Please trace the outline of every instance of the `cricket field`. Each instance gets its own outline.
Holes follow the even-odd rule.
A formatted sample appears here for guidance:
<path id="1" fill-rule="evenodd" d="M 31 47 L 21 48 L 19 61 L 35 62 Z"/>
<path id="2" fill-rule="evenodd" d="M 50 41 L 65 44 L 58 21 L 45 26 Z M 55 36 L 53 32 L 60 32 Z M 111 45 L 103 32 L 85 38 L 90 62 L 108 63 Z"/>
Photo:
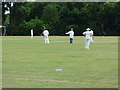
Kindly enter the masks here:
<path id="1" fill-rule="evenodd" d="M 88 50 L 84 48 L 84 36 L 75 36 L 74 41 L 74 42 L 71 46 L 69 43 L 69 37 L 67 36 L 50 36 L 50 44 L 44 44 L 44 40 L 43 37 L 37 36 L 35 36 L 32 40 L 30 36 L 3 36 L 2 39 L 2 87 L 5 88 L 117 88 L 118 86 L 118 37 L 112 36 L 95 36 L 94 39 L 94 43 L 90 43 L 90 49 Z M 61 71 L 56 71 L 57 68 L 61 69 Z"/>

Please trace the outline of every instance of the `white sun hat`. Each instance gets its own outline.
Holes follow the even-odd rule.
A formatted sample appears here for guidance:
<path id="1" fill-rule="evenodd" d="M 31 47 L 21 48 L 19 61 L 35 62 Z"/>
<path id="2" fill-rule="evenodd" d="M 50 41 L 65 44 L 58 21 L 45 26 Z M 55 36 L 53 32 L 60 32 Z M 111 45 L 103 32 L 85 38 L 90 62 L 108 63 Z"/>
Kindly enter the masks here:
<path id="1" fill-rule="evenodd" d="M 91 29 L 89 28 L 85 29 L 88 31 Z"/>

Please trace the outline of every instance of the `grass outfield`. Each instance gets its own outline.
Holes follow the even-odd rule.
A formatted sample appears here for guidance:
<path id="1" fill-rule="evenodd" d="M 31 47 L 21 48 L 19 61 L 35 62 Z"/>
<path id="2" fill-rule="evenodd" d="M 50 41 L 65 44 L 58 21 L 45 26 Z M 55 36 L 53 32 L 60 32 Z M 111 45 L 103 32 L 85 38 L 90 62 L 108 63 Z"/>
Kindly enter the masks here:
<path id="1" fill-rule="evenodd" d="M 118 86 L 118 37 L 110 36 L 112 37 L 94 37 L 94 39 L 95 43 L 92 43 L 89 50 L 85 49 L 84 48 L 84 37 L 75 37 L 74 44 L 72 45 L 69 44 L 69 37 L 67 36 L 51 36 L 50 39 L 50 44 L 45 45 L 42 37 L 35 37 L 31 39 L 27 36 L 25 37 L 13 36 L 6 36 L 8 37 L 3 37 L 3 43 L 2 41 L 3 48 L 2 53 L 3 59 L 2 64 L 3 62 L 3 88 L 117 88 Z M 64 70 L 61 71 L 55 71 L 56 68 L 60 68 Z"/>

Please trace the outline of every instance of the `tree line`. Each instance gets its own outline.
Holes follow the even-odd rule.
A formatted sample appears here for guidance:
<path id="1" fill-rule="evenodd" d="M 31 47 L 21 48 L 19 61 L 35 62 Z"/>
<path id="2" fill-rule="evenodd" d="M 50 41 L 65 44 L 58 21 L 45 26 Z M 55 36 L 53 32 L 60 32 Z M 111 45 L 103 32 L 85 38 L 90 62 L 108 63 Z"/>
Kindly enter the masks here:
<path id="1" fill-rule="evenodd" d="M 94 31 L 95 35 L 119 35 L 120 29 L 120 2 L 13 2 L 15 3 L 7 2 L 3 2 L 2 5 L 2 24 L 6 26 L 7 28 L 7 35 L 16 35 L 18 36 L 23 35 L 25 36 L 30 35 L 30 30 L 33 29 L 34 31 L 34 35 L 38 36 L 43 31 L 44 27 L 49 30 L 51 35 L 65 35 L 65 31 L 66 32 L 72 27 L 74 28 L 75 34 L 76 35 L 82 35 L 82 31 L 83 33 L 87 27 L 91 28 Z M 10 12 L 6 14 L 6 11 L 8 11 Z"/>

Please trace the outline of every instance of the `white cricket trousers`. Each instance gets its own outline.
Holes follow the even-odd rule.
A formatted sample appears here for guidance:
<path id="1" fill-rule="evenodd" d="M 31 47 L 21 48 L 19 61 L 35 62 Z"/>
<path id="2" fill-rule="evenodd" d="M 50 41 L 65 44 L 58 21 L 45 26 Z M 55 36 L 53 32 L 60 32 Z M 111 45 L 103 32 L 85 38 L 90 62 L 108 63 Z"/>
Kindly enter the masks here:
<path id="1" fill-rule="evenodd" d="M 90 43 L 94 43 L 92 36 L 91 35 Z"/>
<path id="2" fill-rule="evenodd" d="M 85 43 L 85 48 L 88 49 L 89 49 L 90 43 L 91 38 L 86 38 Z"/>
<path id="3" fill-rule="evenodd" d="M 49 44 L 49 39 L 48 35 L 44 35 L 44 37 L 45 43 Z"/>
<path id="4" fill-rule="evenodd" d="M 31 33 L 31 38 L 33 38 L 33 33 Z"/>

